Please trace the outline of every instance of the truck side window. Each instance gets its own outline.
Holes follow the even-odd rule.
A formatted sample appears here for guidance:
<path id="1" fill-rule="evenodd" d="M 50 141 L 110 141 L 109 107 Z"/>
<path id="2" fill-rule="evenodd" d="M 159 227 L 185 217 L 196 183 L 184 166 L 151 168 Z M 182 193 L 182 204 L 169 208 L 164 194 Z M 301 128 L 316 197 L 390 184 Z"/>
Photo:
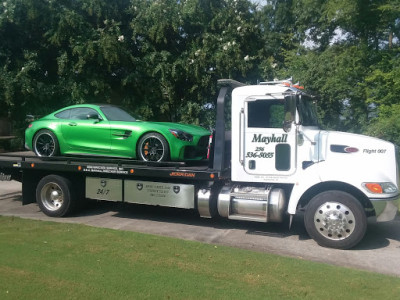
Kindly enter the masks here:
<path id="1" fill-rule="evenodd" d="M 282 101 L 276 100 L 258 100 L 254 101 L 248 102 L 248 128 L 281 128 L 284 120 L 284 105 Z"/>

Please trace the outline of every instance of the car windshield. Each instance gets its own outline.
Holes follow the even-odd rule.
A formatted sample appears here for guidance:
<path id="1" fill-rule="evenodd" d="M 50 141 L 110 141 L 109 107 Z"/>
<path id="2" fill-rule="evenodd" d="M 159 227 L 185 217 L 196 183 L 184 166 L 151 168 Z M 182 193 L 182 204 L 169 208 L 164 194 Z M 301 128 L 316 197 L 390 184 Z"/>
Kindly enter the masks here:
<path id="1" fill-rule="evenodd" d="M 109 121 L 118 121 L 135 122 L 136 120 L 135 118 L 125 111 L 118 107 L 110 106 L 105 106 L 100 108 L 101 110 Z"/>

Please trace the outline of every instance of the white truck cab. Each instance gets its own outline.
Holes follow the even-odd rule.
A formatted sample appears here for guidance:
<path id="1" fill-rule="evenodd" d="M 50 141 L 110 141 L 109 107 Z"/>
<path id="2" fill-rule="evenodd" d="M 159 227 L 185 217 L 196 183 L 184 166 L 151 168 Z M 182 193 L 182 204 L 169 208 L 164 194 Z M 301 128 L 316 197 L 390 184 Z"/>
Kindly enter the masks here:
<path id="1" fill-rule="evenodd" d="M 231 200 L 237 196 L 239 190 L 247 190 L 247 197 L 257 199 L 260 189 L 280 191 L 279 196 L 286 199 L 274 200 L 269 196 L 277 211 L 285 211 L 292 216 L 301 210 L 305 211 L 305 225 L 309 234 L 321 245 L 339 248 L 350 248 L 359 242 L 365 233 L 367 217 L 373 217 L 378 221 L 388 221 L 393 219 L 398 211 L 397 200 L 399 196 L 397 167 L 395 146 L 391 143 L 367 136 L 340 132 L 320 130 L 313 98 L 287 81 L 277 81 L 233 88 L 231 101 L 232 133 L 231 181 L 237 186 L 231 190 Z M 242 211 L 250 210 L 242 200 L 237 206 L 243 207 Z M 241 213 L 249 218 L 251 213 Z"/>

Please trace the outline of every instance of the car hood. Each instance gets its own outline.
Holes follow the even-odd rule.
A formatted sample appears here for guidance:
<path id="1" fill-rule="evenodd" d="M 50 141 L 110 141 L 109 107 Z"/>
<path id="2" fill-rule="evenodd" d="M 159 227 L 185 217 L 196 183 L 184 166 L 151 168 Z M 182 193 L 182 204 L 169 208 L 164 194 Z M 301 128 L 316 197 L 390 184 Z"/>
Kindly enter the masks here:
<path id="1" fill-rule="evenodd" d="M 153 124 L 162 128 L 165 129 L 171 129 L 184 131 L 191 134 L 196 135 L 207 135 L 211 132 L 207 130 L 202 127 L 195 125 L 177 123 L 161 122 L 144 122 L 142 123 Z"/>

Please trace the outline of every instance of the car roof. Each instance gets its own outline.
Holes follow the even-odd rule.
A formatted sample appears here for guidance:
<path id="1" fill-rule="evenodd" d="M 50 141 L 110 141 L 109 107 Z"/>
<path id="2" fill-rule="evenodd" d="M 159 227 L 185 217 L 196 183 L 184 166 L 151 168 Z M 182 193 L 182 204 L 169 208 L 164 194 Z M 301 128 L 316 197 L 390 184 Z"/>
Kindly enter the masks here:
<path id="1" fill-rule="evenodd" d="M 71 105 L 66 107 L 60 108 L 62 109 L 57 110 L 57 112 L 60 111 L 68 109 L 84 107 L 94 108 L 107 107 L 117 107 L 117 106 L 110 104 L 74 104 L 76 105 Z"/>
<path id="2" fill-rule="evenodd" d="M 49 114 L 50 115 L 55 115 L 66 110 L 71 109 L 85 107 L 94 109 L 98 109 L 102 107 L 102 105 L 100 104 L 75 104 L 77 105 L 72 105 L 61 108 Z M 107 106 L 111 106 L 113 105 L 109 105 Z"/>

